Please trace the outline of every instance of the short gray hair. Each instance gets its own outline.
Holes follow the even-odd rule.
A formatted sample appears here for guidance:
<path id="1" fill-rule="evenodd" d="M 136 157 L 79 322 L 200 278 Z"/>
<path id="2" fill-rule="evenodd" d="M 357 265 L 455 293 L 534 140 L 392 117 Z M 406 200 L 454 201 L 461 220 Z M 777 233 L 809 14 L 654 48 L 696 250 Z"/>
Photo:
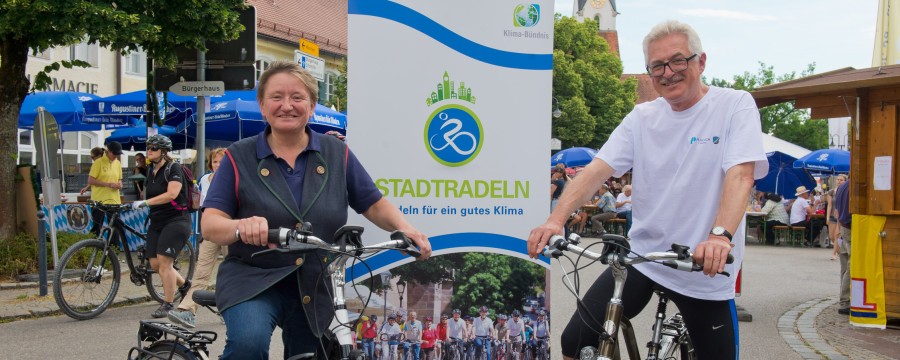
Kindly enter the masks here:
<path id="1" fill-rule="evenodd" d="M 655 25 L 650 31 L 643 40 L 643 49 L 645 57 L 645 64 L 649 65 L 649 47 L 650 43 L 672 34 L 681 34 L 687 37 L 689 49 L 693 54 L 699 54 L 703 53 L 701 41 L 698 34 L 690 25 L 674 20 L 668 20 Z"/>

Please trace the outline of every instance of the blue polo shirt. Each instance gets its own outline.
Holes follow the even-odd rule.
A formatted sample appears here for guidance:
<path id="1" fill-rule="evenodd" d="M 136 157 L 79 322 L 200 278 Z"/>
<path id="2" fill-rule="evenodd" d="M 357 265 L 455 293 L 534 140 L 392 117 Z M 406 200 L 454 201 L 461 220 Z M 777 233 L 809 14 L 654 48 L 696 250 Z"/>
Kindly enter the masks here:
<path id="1" fill-rule="evenodd" d="M 844 228 L 851 228 L 851 214 L 849 210 L 849 181 L 846 181 L 836 189 L 833 206 L 837 209 L 839 215 L 838 221 Z"/>
<path id="2" fill-rule="evenodd" d="M 257 136 L 256 153 L 259 160 L 270 156 L 275 157 L 282 175 L 292 190 L 293 198 L 299 208 L 301 203 L 305 171 L 309 157 L 312 152 L 321 152 L 321 147 L 317 137 L 310 136 L 311 131 L 308 126 L 306 130 L 309 140 L 307 147 L 296 159 L 292 167 L 283 159 L 277 157 L 272 151 L 266 139 L 267 135 L 271 133 L 271 128 L 266 127 L 265 131 Z M 347 162 L 347 183 L 348 199 L 350 207 L 360 214 L 365 212 L 382 197 L 370 176 L 353 153 L 349 150 Z M 237 214 L 237 208 L 238 202 L 235 191 L 235 173 L 231 161 L 226 156 L 222 160 L 211 183 L 203 206 L 220 210 L 234 218 Z"/>

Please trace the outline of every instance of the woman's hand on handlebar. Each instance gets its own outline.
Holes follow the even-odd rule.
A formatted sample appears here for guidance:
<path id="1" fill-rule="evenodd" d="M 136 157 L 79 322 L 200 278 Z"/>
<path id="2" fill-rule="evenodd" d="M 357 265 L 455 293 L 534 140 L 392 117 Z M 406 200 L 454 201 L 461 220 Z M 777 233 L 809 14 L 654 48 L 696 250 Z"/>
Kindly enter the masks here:
<path id="1" fill-rule="evenodd" d="M 564 233 L 562 226 L 551 221 L 548 221 L 538 227 L 533 229 L 530 233 L 527 242 L 527 248 L 530 258 L 536 258 L 540 255 L 552 236 L 562 234 Z"/>
<path id="2" fill-rule="evenodd" d="M 404 233 L 419 249 L 419 250 L 422 255 L 416 259 L 421 261 L 429 258 L 432 251 L 429 239 L 425 234 L 416 229 L 411 226 L 406 228 L 398 229 Z"/>
<path id="3" fill-rule="evenodd" d="M 734 245 L 729 242 L 726 238 L 710 234 L 707 239 L 697 245 L 693 254 L 693 259 L 695 263 L 703 266 L 703 273 L 713 278 L 716 274 L 724 272 L 727 259 Z"/>
<path id="4" fill-rule="evenodd" d="M 266 246 L 270 248 L 274 248 L 278 246 L 268 242 L 268 232 L 269 228 L 267 220 L 262 217 L 254 216 L 248 218 L 238 219 L 235 236 L 242 242 L 249 245 L 260 246 Z"/>

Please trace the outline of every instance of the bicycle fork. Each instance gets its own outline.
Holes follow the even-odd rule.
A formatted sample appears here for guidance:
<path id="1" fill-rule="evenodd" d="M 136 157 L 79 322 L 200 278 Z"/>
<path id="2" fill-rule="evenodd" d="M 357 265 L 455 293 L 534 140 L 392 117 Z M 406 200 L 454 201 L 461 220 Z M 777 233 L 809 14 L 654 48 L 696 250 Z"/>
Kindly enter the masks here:
<path id="1" fill-rule="evenodd" d="M 349 319 L 348 312 L 346 308 L 343 291 L 345 283 L 345 258 L 339 257 L 327 266 L 331 274 L 332 287 L 334 292 L 334 300 L 335 316 L 332 328 L 336 339 L 340 345 L 342 359 L 349 359 L 350 355 L 352 340 L 352 334 L 348 323 Z"/>
<path id="2" fill-rule="evenodd" d="M 657 360 L 661 345 L 660 343 L 668 299 L 664 293 L 658 292 L 657 293 L 659 300 L 655 317 L 655 322 L 653 328 L 652 340 L 647 344 L 648 350 L 647 360 Z"/>
<path id="3" fill-rule="evenodd" d="M 621 299 L 627 275 L 627 270 L 616 263 L 609 264 L 614 277 L 614 288 L 612 296 L 607 306 L 607 313 L 603 327 L 604 331 L 600 339 L 600 347 L 598 351 L 599 360 L 613 359 L 617 351 L 618 334 L 620 321 L 623 317 L 624 307 Z"/>

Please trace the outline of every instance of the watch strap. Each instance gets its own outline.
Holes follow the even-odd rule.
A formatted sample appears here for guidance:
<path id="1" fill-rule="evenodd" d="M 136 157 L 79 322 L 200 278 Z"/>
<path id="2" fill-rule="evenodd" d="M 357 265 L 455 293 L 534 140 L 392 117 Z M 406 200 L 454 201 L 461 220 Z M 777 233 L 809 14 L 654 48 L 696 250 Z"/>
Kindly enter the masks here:
<path id="1" fill-rule="evenodd" d="M 716 235 L 719 236 L 719 235 L 724 236 L 728 239 L 729 243 L 733 241 L 733 236 L 728 230 L 723 227 L 722 226 L 723 232 L 722 234 L 716 234 L 712 232 L 714 231 L 710 231 L 710 234 Z"/>

